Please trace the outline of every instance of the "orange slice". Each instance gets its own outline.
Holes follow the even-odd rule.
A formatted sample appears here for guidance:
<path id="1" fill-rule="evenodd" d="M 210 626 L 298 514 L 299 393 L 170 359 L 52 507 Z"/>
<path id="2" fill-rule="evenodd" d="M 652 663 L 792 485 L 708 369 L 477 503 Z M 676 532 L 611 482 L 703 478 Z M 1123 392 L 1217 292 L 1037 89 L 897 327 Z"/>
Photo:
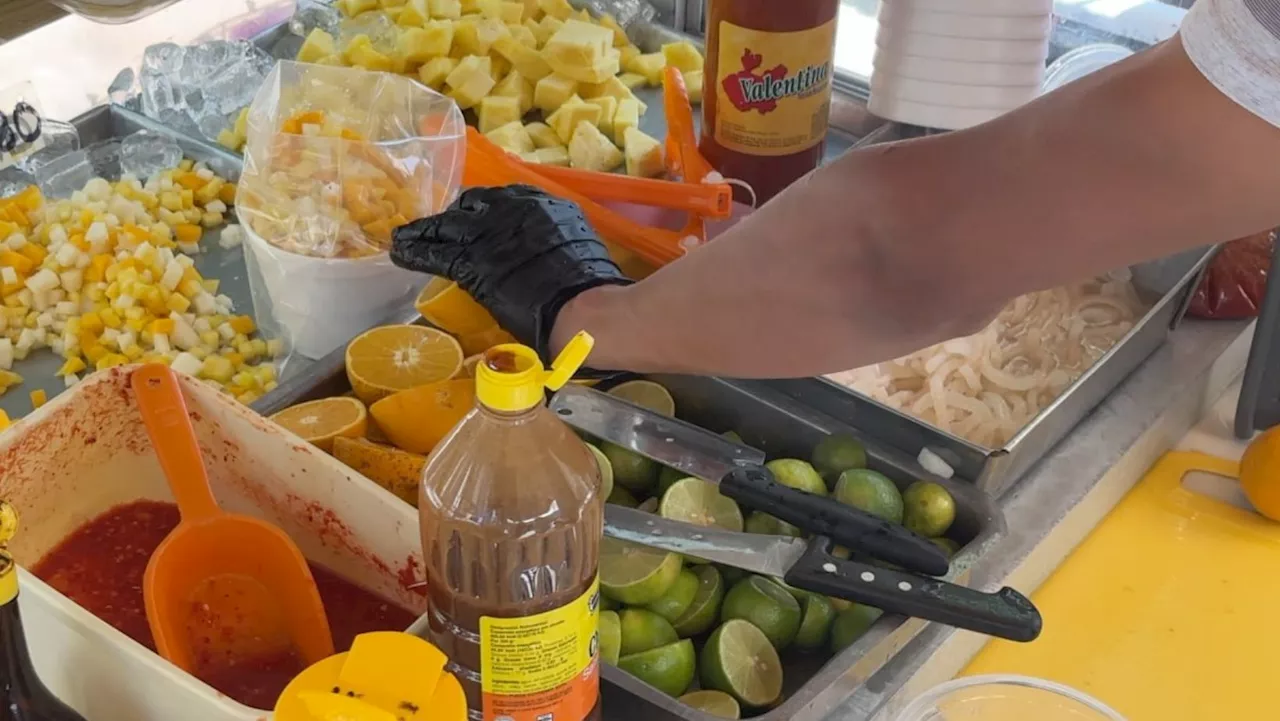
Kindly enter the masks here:
<path id="1" fill-rule="evenodd" d="M 458 339 L 462 349 L 467 356 L 481 354 L 497 345 L 517 342 L 515 338 L 496 325 L 488 329 L 475 333 L 460 336 Z"/>
<path id="2" fill-rule="evenodd" d="M 332 450 L 335 437 L 351 438 L 363 436 L 368 426 L 368 415 L 365 405 L 355 398 L 335 397 L 321 399 L 292 406 L 270 416 L 271 420 L 307 441 L 328 452 Z"/>
<path id="3" fill-rule="evenodd" d="M 463 375 L 468 378 L 476 378 L 476 367 L 483 358 L 483 353 L 477 353 L 466 358 L 463 363 Z"/>
<path id="4" fill-rule="evenodd" d="M 497 322 L 490 314 L 455 283 L 442 277 L 434 277 L 423 289 L 415 302 L 416 309 L 423 318 L 437 327 L 455 335 L 466 335 L 483 331 L 497 326 Z"/>
<path id="5" fill-rule="evenodd" d="M 1243 491 L 1256 510 L 1264 516 L 1273 520 L 1280 521 L 1280 470 L 1280 425 L 1270 429 L 1258 436 L 1249 443 L 1240 463 L 1239 480 Z"/>
<path id="6" fill-rule="evenodd" d="M 423 455 L 428 454 L 475 405 L 475 381 L 468 378 L 436 382 L 397 393 L 374 403 L 369 410 L 378 426 L 389 440 L 401 450 Z"/>
<path id="7" fill-rule="evenodd" d="M 426 456 L 411 453 L 392 447 L 378 444 L 362 438 L 340 438 L 333 441 L 333 455 L 339 461 L 412 505 L 417 506 L 418 491 L 422 470 L 427 460 Z"/>
<path id="8" fill-rule="evenodd" d="M 410 325 L 392 325 L 372 329 L 355 338 L 347 347 L 345 358 L 347 375 L 356 397 L 369 404 L 403 390 L 456 377 L 461 369 L 464 355 L 459 343 L 447 333 L 430 327 Z"/>

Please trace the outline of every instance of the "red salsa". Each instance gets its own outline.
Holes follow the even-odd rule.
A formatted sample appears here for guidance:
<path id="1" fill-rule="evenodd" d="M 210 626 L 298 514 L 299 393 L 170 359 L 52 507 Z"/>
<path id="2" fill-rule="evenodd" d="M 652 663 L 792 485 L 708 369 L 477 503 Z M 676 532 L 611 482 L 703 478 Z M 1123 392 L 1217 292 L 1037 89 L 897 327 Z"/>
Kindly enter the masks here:
<path id="1" fill-rule="evenodd" d="M 155 652 L 155 644 L 146 619 L 142 588 L 146 566 L 152 553 L 180 520 L 179 511 L 171 502 L 138 501 L 114 507 L 76 529 L 38 562 L 32 570 L 41 579 L 107 623 Z M 326 569 L 310 565 L 323 601 L 337 652 L 347 651 L 358 634 L 372 631 L 405 629 L 415 620 L 415 615 L 349 582 Z M 241 659 L 239 663 L 206 668 L 198 674 L 205 682 L 235 700 L 255 708 L 270 709 L 289 680 L 302 670 L 301 660 L 291 653 L 269 657 Z"/>

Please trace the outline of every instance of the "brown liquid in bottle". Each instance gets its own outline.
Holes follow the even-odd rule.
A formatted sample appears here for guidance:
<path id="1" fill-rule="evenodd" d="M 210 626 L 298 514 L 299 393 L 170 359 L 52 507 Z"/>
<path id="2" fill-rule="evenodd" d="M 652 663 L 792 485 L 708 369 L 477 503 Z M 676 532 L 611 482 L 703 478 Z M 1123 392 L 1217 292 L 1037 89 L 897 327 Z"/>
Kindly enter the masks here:
<path id="1" fill-rule="evenodd" d="M 424 471 L 420 502 L 421 529 L 429 597 L 429 640 L 450 658 L 451 668 L 466 691 L 470 719 L 494 718 L 485 714 L 481 682 L 481 618 L 522 618 L 566 607 L 587 594 L 596 580 L 603 517 L 598 466 L 581 440 L 541 404 L 521 412 L 500 412 L 485 406 L 482 401 L 433 452 Z M 556 721 L 600 718 L 598 659 L 596 655 L 592 695 L 595 704 L 574 719 L 555 714 Z M 515 370 L 514 359 L 494 357 L 489 369 L 503 374 Z M 598 614 L 598 596 L 590 602 Z"/>

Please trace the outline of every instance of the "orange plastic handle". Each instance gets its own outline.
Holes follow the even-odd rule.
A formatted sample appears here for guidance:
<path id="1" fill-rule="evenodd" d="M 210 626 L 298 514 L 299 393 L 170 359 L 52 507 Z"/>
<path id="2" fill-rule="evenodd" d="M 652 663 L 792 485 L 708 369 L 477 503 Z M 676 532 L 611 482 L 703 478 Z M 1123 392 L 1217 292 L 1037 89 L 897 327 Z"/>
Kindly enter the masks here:
<path id="1" fill-rule="evenodd" d="M 464 184 L 469 185 L 497 185 L 515 183 L 527 184 L 578 204 L 594 227 L 606 238 L 635 253 L 648 263 L 659 266 L 673 262 L 684 254 L 679 240 L 684 236 L 671 231 L 643 226 L 542 175 L 494 144 L 473 128 L 467 127 L 468 150 L 464 173 Z"/>
<path id="2" fill-rule="evenodd" d="M 152 362 L 138 368 L 132 373 L 131 382 L 139 410 L 154 446 L 154 450 L 176 500 L 184 523 L 222 514 L 211 491 L 207 473 L 179 384 L 170 367 Z"/>
<path id="3" fill-rule="evenodd" d="M 685 183 L 700 184 L 714 169 L 699 152 L 691 102 L 680 69 L 671 66 L 664 68 L 663 85 L 664 112 L 667 125 L 666 149 L 668 158 L 668 169 L 674 174 L 681 176 Z"/>
<path id="4" fill-rule="evenodd" d="M 732 211 L 732 187 L 726 183 L 688 183 L 545 165 L 526 163 L 526 165 L 540 174 L 597 201 L 627 202 L 694 213 L 711 219 L 728 219 Z"/>

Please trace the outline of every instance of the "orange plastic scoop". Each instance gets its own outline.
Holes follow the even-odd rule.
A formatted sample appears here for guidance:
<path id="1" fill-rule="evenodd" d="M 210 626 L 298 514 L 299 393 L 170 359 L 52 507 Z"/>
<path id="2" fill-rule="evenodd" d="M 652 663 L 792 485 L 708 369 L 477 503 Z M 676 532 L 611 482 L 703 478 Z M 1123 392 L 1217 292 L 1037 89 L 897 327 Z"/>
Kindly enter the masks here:
<path id="1" fill-rule="evenodd" d="M 714 169 L 698 150 L 697 137 L 689 95 L 680 70 L 672 66 L 664 68 L 663 85 L 664 114 L 668 129 L 665 144 L 668 171 L 682 178 L 685 183 L 700 184 Z"/>
<path id="2" fill-rule="evenodd" d="M 726 183 L 689 183 L 658 179 L 634 177 L 621 174 L 526 163 L 527 167 L 550 179 L 597 201 L 626 202 L 693 213 L 715 220 L 728 219 L 732 213 L 732 187 Z"/>
<path id="3" fill-rule="evenodd" d="M 319 593 L 304 557 L 282 530 L 255 518 L 222 512 L 212 494 L 199 448 L 176 377 L 166 365 L 150 364 L 135 369 L 131 380 L 135 397 L 151 442 L 180 509 L 181 521 L 153 553 L 145 572 L 143 589 L 146 612 L 160 655 L 195 676 L 210 675 L 248 659 L 286 665 L 296 662 L 298 670 L 334 654 L 332 639 Z"/>

